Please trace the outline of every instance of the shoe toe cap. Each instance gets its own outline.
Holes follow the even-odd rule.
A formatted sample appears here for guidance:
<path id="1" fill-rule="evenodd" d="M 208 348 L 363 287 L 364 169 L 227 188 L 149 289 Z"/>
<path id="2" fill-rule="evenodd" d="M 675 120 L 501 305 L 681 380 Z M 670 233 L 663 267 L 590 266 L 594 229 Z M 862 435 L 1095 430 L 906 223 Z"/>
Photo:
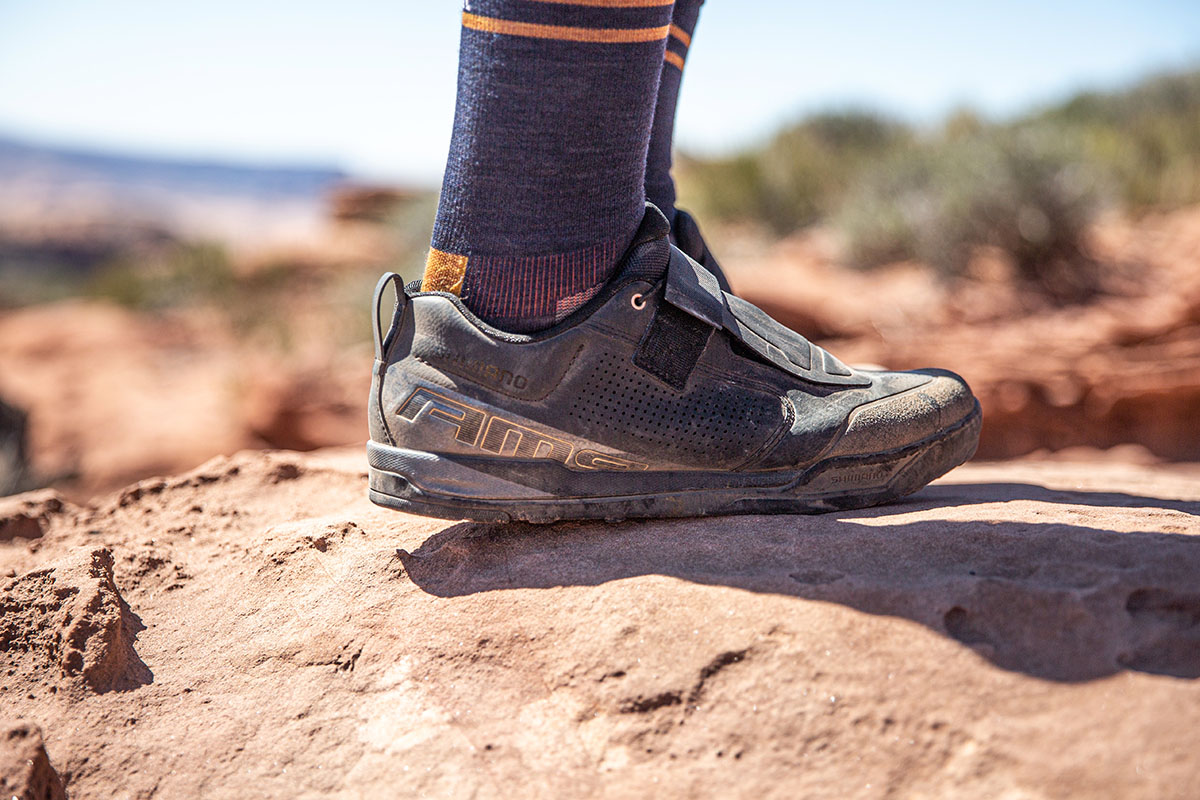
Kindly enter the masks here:
<path id="1" fill-rule="evenodd" d="M 857 455 L 894 450 L 932 437 L 960 423 L 976 411 L 977 402 L 966 382 L 958 375 L 947 370 L 925 369 L 904 374 L 923 376 L 929 378 L 919 385 L 860 406 L 850 414 L 845 430 L 828 456 Z"/>

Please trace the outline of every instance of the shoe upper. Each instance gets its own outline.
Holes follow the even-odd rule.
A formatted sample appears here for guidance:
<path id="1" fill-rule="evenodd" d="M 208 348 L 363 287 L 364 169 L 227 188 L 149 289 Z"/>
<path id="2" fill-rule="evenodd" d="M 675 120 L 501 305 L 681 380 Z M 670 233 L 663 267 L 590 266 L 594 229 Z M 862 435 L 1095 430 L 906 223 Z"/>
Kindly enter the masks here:
<path id="1" fill-rule="evenodd" d="M 753 305 L 722 290 L 715 276 L 668 242 L 666 220 L 651 205 L 618 273 L 590 303 L 553 328 L 527 336 L 498 331 L 477 319 L 452 294 L 401 292 L 387 336 L 379 336 L 370 411 L 371 436 L 374 441 L 408 449 L 461 456 L 465 459 L 550 459 L 574 471 L 704 470 L 742 472 L 801 468 L 823 458 L 884 451 L 924 439 L 972 412 L 974 399 L 960 378 L 944 371 L 888 372 L 855 370 L 780 324 Z"/>

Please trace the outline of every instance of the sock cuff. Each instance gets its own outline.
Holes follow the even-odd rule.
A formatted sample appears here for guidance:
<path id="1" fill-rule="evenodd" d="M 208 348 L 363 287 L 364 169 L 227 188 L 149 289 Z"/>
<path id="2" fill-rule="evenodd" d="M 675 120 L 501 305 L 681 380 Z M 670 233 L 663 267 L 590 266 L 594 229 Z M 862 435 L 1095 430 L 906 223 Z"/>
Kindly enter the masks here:
<path id="1" fill-rule="evenodd" d="M 531 330 L 552 325 L 585 304 L 608 280 L 629 241 L 609 241 L 571 252 L 524 256 L 498 256 L 470 255 L 470 269 L 462 284 L 462 300 L 476 314 L 504 330 Z"/>

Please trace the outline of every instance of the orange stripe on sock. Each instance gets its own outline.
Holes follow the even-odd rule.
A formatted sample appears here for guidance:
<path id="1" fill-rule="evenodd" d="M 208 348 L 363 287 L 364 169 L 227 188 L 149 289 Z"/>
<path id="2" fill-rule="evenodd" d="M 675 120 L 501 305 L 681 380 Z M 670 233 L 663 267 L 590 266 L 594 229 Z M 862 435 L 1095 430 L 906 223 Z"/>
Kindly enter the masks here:
<path id="1" fill-rule="evenodd" d="M 670 35 L 677 39 L 685 45 L 685 47 L 690 47 L 691 37 L 686 31 L 677 25 L 672 23 L 669 27 L 669 31 Z"/>
<path id="2" fill-rule="evenodd" d="M 464 12 L 462 18 L 464 27 L 483 32 L 537 38 L 590 43 L 626 43 L 658 41 L 668 37 L 669 26 L 650 28 L 620 29 L 598 29 L 548 25 L 513 21 L 481 16 Z"/>
<path id="3" fill-rule="evenodd" d="M 532 0 L 537 2 L 594 7 L 616 8 L 661 7 L 673 5 L 674 0 Z"/>
<path id="4" fill-rule="evenodd" d="M 685 62 L 683 57 L 673 51 L 667 50 L 664 55 L 664 61 L 676 67 L 682 71 L 684 67 Z"/>
<path id="5" fill-rule="evenodd" d="M 421 291 L 442 291 L 460 295 L 469 256 L 449 253 L 430 247 L 421 286 Z"/>

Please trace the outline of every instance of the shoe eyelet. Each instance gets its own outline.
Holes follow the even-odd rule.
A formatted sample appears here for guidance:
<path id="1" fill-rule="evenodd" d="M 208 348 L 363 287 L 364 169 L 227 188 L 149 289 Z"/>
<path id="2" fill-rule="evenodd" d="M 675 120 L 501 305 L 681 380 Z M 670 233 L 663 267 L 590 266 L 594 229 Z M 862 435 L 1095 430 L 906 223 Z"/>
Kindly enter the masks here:
<path id="1" fill-rule="evenodd" d="M 641 310 L 645 308 L 646 302 L 643 294 L 639 293 L 636 293 L 630 297 L 631 306 L 637 310 Z"/>

